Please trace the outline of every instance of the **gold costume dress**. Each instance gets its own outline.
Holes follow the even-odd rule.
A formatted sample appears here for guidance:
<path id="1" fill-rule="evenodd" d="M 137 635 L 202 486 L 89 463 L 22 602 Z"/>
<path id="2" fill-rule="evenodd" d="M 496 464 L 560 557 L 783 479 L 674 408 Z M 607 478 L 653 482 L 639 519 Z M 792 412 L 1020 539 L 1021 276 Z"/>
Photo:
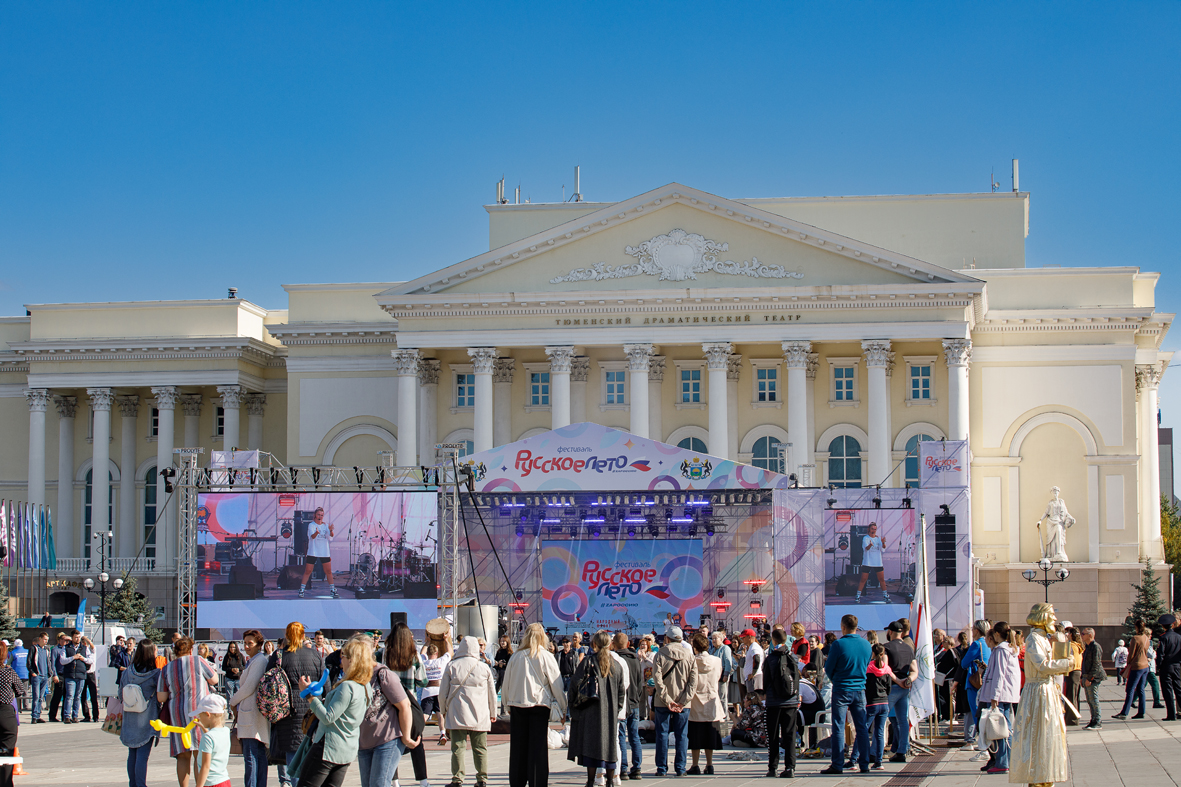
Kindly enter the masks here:
<path id="1" fill-rule="evenodd" d="M 1017 709 L 1011 741 L 1010 783 L 1039 784 L 1062 782 L 1069 780 L 1065 722 L 1060 689 L 1054 677 L 1071 672 L 1073 658 L 1053 659 L 1053 644 L 1044 631 L 1033 628 L 1026 643 L 1025 664 L 1025 682 Z"/>

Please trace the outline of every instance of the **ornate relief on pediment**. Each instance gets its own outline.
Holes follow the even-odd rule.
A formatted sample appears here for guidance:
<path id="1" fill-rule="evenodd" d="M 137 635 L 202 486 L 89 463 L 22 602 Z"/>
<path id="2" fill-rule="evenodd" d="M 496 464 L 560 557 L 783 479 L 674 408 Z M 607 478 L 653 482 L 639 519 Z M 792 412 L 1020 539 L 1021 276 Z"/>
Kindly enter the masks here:
<path id="1" fill-rule="evenodd" d="M 681 229 L 675 229 L 667 234 L 656 236 L 635 246 L 626 246 L 625 252 L 636 259 L 635 263 L 612 266 L 602 262 L 590 267 L 572 270 L 568 275 L 551 278 L 550 283 L 554 284 L 566 282 L 595 281 L 645 275 L 657 276 L 660 281 L 683 281 L 697 278 L 697 274 L 707 272 L 763 278 L 784 278 L 803 279 L 803 273 L 786 270 L 782 265 L 765 265 L 756 258 L 740 262 L 719 259 L 718 255 L 728 251 L 728 243 L 714 241 L 694 233 L 688 233 Z"/>

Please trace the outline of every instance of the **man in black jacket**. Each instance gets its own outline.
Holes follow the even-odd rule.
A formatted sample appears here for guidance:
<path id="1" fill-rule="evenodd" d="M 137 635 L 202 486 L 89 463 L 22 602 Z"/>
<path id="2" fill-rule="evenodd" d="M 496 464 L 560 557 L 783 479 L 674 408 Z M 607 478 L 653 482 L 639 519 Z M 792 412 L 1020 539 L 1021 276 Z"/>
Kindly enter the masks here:
<path id="1" fill-rule="evenodd" d="M 74 629 L 72 640 L 66 643 L 58 659 L 61 679 L 64 685 L 64 696 L 65 702 L 62 708 L 63 723 L 78 723 L 82 704 L 88 666 L 86 649 L 82 642 L 82 633 Z"/>
<path id="2" fill-rule="evenodd" d="M 1175 628 L 1177 621 L 1173 615 L 1167 614 L 1158 618 L 1158 624 L 1165 630 L 1160 637 L 1160 643 L 1157 649 L 1157 674 L 1162 687 L 1166 709 L 1166 721 L 1177 720 L 1177 703 L 1181 701 L 1181 634 Z"/>
<path id="3" fill-rule="evenodd" d="M 778 776 L 791 779 L 794 775 L 795 757 L 795 736 L 800 699 L 799 686 L 800 677 L 797 663 L 786 646 L 786 632 L 782 629 L 774 629 L 771 635 L 772 648 L 766 655 L 762 668 L 766 703 L 768 742 L 768 776 L 774 776 L 778 763 L 780 747 L 784 749 L 784 770 Z"/>
<path id="4" fill-rule="evenodd" d="M 1090 722 L 1084 729 L 1098 730 L 1102 728 L 1098 697 L 1098 692 L 1101 682 L 1106 679 L 1107 675 L 1102 665 L 1102 658 L 1103 654 L 1101 646 L 1095 639 L 1095 632 L 1093 628 L 1084 628 L 1081 634 L 1084 650 L 1081 671 L 1081 676 L 1090 712 Z"/>
<path id="5" fill-rule="evenodd" d="M 573 648 L 569 638 L 562 639 L 562 650 L 558 651 L 557 658 L 559 665 L 559 670 L 563 683 L 563 688 L 568 691 L 570 682 L 578 663 L 578 653 Z"/>
<path id="6" fill-rule="evenodd" d="M 643 689 L 640 664 L 635 650 L 631 648 L 627 634 L 619 632 L 614 635 L 611 646 L 616 655 L 620 657 L 627 666 L 629 678 L 627 697 L 626 715 L 618 724 L 618 730 L 620 757 L 619 778 L 622 779 L 626 771 L 629 779 L 636 780 L 641 779 L 642 752 L 639 731 L 639 716 L 642 705 Z M 631 752 L 631 768 L 628 772 L 628 757 L 629 747 Z"/>

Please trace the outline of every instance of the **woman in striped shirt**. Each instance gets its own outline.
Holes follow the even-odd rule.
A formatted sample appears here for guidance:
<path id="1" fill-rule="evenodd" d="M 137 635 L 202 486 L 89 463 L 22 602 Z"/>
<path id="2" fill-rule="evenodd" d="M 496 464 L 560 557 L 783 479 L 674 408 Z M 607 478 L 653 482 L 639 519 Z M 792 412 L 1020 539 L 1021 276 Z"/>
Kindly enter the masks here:
<path id="1" fill-rule="evenodd" d="M 218 675 L 209 661 L 193 653 L 193 638 L 182 637 L 174 643 L 175 658 L 161 671 L 157 688 L 157 699 L 162 703 L 167 703 L 168 714 L 173 726 L 184 727 L 197 716 L 197 709 L 202 699 L 211 693 L 218 680 Z M 179 787 L 188 787 L 190 775 L 190 762 L 192 750 L 184 749 L 180 735 L 169 735 L 170 753 L 176 760 L 176 770 Z M 194 749 L 199 746 L 203 729 L 197 724 L 190 733 Z"/>

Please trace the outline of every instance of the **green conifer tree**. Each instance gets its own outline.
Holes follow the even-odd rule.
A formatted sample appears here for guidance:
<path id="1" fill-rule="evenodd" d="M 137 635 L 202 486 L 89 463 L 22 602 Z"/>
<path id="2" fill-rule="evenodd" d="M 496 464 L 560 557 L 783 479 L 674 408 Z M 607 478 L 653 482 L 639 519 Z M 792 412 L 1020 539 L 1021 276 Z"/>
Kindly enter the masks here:
<path id="1" fill-rule="evenodd" d="M 10 611 L 9 606 L 9 597 L 3 584 L 0 584 L 0 638 L 9 640 L 10 642 L 16 638 L 18 634 L 15 616 Z"/>
<path id="2" fill-rule="evenodd" d="M 1134 633 L 1134 621 L 1138 618 L 1143 619 L 1150 628 L 1160 616 L 1168 612 L 1167 606 L 1161 596 L 1160 587 L 1160 580 L 1153 568 L 1151 559 L 1146 556 L 1141 561 L 1143 565 L 1141 579 L 1141 583 L 1132 585 L 1136 591 L 1136 596 L 1125 622 L 1125 634 L 1129 636 Z"/>
<path id="3" fill-rule="evenodd" d="M 107 621 L 117 621 L 142 628 L 147 639 L 160 643 L 163 633 L 154 627 L 155 611 L 142 594 L 138 592 L 136 578 L 126 577 L 122 587 L 107 602 L 106 615 Z"/>

